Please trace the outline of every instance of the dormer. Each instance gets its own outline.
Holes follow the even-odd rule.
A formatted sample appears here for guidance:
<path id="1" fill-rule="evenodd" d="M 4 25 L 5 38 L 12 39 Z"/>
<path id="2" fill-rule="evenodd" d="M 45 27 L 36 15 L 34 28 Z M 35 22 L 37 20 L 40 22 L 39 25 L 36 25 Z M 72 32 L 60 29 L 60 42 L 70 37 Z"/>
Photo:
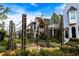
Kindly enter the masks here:
<path id="1" fill-rule="evenodd" d="M 77 22 L 77 9 L 76 8 L 71 6 L 68 11 L 69 23 L 70 24 L 76 24 Z"/>

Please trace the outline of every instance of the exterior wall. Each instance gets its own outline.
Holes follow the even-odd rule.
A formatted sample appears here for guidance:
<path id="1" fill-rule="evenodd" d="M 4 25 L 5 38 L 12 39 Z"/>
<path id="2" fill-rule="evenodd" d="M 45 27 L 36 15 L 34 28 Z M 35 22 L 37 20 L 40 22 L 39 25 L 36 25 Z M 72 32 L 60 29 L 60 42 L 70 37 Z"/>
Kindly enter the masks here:
<path id="1" fill-rule="evenodd" d="M 78 38 L 78 27 L 75 25 L 73 25 L 69 27 L 69 38 L 72 38 L 72 30 L 71 32 L 73 26 L 74 28 L 75 26 L 76 32 L 76 38 Z"/>
<path id="2" fill-rule="evenodd" d="M 56 14 L 57 13 L 53 13 L 53 15 L 52 15 L 50 20 L 49 23 L 49 29 L 52 29 L 52 37 L 56 36 L 53 34 L 55 33 L 54 30 L 58 29 L 60 26 L 60 19 L 61 19 L 60 15 Z M 57 24 L 54 23 L 54 20 L 58 21 L 57 22 Z"/>
<path id="3" fill-rule="evenodd" d="M 42 19 L 39 17 L 40 18 L 35 18 L 36 25 L 36 29 L 34 29 L 34 38 L 36 38 L 36 33 L 38 36 L 37 30 L 38 32 L 38 25 L 39 27 L 39 36 L 41 33 L 45 33 L 46 29 L 45 30 L 46 25 L 44 24 L 43 28 L 40 27 L 40 21 L 38 21 Z M 45 18 L 44 20 L 46 20 Z"/>
<path id="4" fill-rule="evenodd" d="M 76 29 L 76 38 L 79 38 L 79 30 L 78 32 L 79 28 L 78 30 L 79 24 L 79 4 L 77 3 L 67 3 L 64 9 L 63 17 L 64 21 L 64 28 L 69 28 L 69 38 L 72 38 L 72 33 L 71 28 L 74 26 Z M 69 23 L 68 10 L 72 7 L 73 7 L 77 9 L 77 20 L 76 24 L 72 25 L 69 24 Z"/>

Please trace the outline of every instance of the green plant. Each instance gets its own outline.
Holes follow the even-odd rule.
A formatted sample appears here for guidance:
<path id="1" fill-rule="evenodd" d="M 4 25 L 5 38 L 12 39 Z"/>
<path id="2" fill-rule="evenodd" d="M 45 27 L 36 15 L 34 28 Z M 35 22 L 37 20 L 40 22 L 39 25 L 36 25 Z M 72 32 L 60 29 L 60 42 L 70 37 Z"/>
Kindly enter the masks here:
<path id="1" fill-rule="evenodd" d="M 79 48 L 73 47 L 64 47 L 60 49 L 64 52 L 65 55 L 72 55 L 70 56 L 75 55 L 73 56 L 78 55 L 79 55 Z"/>
<path id="2" fill-rule="evenodd" d="M 51 47 L 59 47 L 61 45 L 59 43 L 53 42 L 49 42 L 48 46 L 49 45 Z"/>
<path id="3" fill-rule="evenodd" d="M 38 50 L 37 49 L 33 49 L 31 50 L 29 55 L 34 56 L 38 56 L 39 54 Z"/>
<path id="4" fill-rule="evenodd" d="M 53 42 L 60 43 L 59 39 L 53 37 L 53 38 L 50 37 L 48 41 L 51 42 Z"/>
<path id="5" fill-rule="evenodd" d="M 45 49 L 41 49 L 39 52 L 39 55 L 42 56 L 47 56 L 51 55 L 51 52 L 49 50 Z"/>
<path id="6" fill-rule="evenodd" d="M 56 50 L 50 49 L 39 49 L 41 50 L 36 49 L 32 48 L 34 49 L 28 49 L 24 52 L 20 51 L 22 50 L 17 50 L 16 53 L 17 56 L 59 56 L 64 55 L 62 51 L 57 49 Z"/>
<path id="7" fill-rule="evenodd" d="M 23 51 L 21 50 L 17 50 L 16 52 L 16 56 L 29 56 L 30 52 L 30 50 Z"/>
<path id="8" fill-rule="evenodd" d="M 0 41 L 0 46 L 7 48 L 8 41 L 7 40 L 4 40 Z"/>
<path id="9" fill-rule="evenodd" d="M 6 48 L 2 46 L 0 46 L 0 52 L 2 52 L 6 51 Z"/>
<path id="10" fill-rule="evenodd" d="M 40 56 L 61 56 L 65 54 L 60 50 L 56 50 L 58 49 L 54 50 L 45 49 L 41 49 L 39 53 L 40 53 Z"/>
<path id="11" fill-rule="evenodd" d="M 52 51 L 51 55 L 54 56 L 63 56 L 65 54 L 60 50 L 54 50 L 56 51 Z"/>

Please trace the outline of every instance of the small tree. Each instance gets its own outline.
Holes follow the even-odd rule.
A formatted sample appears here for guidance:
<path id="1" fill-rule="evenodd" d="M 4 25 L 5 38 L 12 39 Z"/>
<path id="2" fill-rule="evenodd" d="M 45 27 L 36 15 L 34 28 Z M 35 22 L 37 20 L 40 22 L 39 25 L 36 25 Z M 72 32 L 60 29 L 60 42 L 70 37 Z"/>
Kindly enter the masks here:
<path id="1" fill-rule="evenodd" d="M 4 24 L 3 20 L 6 19 L 7 19 L 7 13 L 9 12 L 9 8 L 8 7 L 4 7 L 3 4 L 0 4 L 0 19 L 2 22 L 2 24 L 0 24 L 2 28 L 3 32 L 2 31 L 3 35 L 2 34 L 3 38 L 4 40 Z"/>
<path id="2" fill-rule="evenodd" d="M 7 18 L 7 13 L 10 11 L 8 7 L 4 7 L 3 4 L 0 4 L 0 20 L 8 19 Z"/>

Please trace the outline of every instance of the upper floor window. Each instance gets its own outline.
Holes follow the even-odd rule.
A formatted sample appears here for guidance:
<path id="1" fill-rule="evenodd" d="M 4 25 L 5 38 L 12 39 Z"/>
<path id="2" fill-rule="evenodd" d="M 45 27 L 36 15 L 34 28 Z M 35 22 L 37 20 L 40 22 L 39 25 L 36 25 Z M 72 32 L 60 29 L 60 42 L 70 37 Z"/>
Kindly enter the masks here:
<path id="1" fill-rule="evenodd" d="M 75 12 L 73 11 L 70 12 L 71 16 L 71 19 L 75 19 Z"/>
<path id="2" fill-rule="evenodd" d="M 72 19 L 76 19 L 76 11 L 70 11 L 69 14 L 69 18 Z"/>
<path id="3" fill-rule="evenodd" d="M 34 29 L 36 29 L 36 23 L 34 23 Z"/>
<path id="4" fill-rule="evenodd" d="M 54 19 L 54 24 L 58 24 L 57 20 Z"/>
<path id="5" fill-rule="evenodd" d="M 44 26 L 40 25 L 40 28 L 44 28 Z"/>

